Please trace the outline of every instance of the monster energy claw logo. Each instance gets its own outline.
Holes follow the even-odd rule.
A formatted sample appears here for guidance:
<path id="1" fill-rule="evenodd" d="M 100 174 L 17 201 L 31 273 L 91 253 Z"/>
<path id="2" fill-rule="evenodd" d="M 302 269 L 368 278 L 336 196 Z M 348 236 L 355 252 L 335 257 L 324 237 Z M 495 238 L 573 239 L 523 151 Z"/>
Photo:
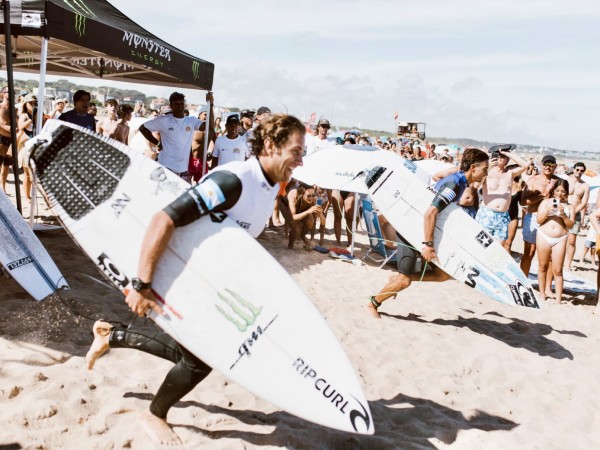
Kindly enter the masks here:
<path id="1" fill-rule="evenodd" d="M 97 17 L 94 13 L 86 4 L 83 0 L 63 0 L 66 5 L 75 12 L 75 29 L 80 38 L 85 35 L 86 16 Z"/>
<path id="2" fill-rule="evenodd" d="M 76 14 L 75 17 L 75 29 L 80 38 L 81 37 L 85 35 L 85 25 L 86 17 L 82 15 Z"/>
<path id="3" fill-rule="evenodd" d="M 194 61 L 192 62 L 192 66 L 193 76 L 194 80 L 199 78 L 199 63 L 198 61 Z"/>
<path id="4" fill-rule="evenodd" d="M 245 332 L 249 326 L 253 325 L 256 319 L 262 310 L 262 306 L 258 308 L 246 301 L 236 293 L 228 289 L 224 289 L 229 293 L 232 298 L 228 298 L 225 294 L 218 293 L 219 298 L 228 305 L 233 313 L 238 318 L 233 317 L 220 306 L 215 304 L 215 306 L 220 313 L 229 321 L 235 325 L 240 332 Z"/>

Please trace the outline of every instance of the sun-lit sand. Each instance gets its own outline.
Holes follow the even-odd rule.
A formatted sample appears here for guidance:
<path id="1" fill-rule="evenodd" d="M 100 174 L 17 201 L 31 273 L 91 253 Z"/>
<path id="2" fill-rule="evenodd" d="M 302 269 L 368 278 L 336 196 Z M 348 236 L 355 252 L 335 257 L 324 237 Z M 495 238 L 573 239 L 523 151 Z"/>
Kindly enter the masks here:
<path id="1" fill-rule="evenodd" d="M 453 280 L 438 284 L 417 283 L 381 308 L 382 320 L 371 319 L 364 310 L 368 296 L 380 290 L 393 268 L 379 269 L 373 265 L 356 266 L 315 252 L 306 253 L 298 242 L 294 251 L 289 251 L 282 230 L 265 232 L 260 241 L 313 299 L 346 350 L 361 381 L 375 421 L 376 435 L 367 437 L 343 433 L 306 422 L 273 407 L 215 372 L 171 410 L 168 420 L 188 449 L 286 448 L 381 449 L 415 448 L 500 449 L 590 449 L 600 447 L 600 382 L 600 318 L 592 315 L 594 300 L 591 296 L 566 297 L 572 302 L 564 305 L 544 304 L 541 311 L 504 306 Z M 93 371 L 86 370 L 85 355 L 92 341 L 91 326 L 97 318 L 127 322 L 132 320 L 120 294 L 106 284 L 94 267 L 63 230 L 37 233 L 71 285 L 71 291 L 38 303 L 31 299 L 14 280 L 0 278 L 0 448 L 64 449 L 157 448 L 139 426 L 138 413 L 145 410 L 171 364 L 134 350 L 113 349 L 97 361 Z M 357 256 L 363 255 L 369 245 L 364 232 L 358 231 Z M 596 274 L 589 264 L 577 274 L 592 281 Z M 52 214 L 40 200 L 40 216 L 48 222 Z M 326 236 L 326 245 L 333 246 L 332 234 Z M 520 240 L 513 249 L 520 250 Z"/>

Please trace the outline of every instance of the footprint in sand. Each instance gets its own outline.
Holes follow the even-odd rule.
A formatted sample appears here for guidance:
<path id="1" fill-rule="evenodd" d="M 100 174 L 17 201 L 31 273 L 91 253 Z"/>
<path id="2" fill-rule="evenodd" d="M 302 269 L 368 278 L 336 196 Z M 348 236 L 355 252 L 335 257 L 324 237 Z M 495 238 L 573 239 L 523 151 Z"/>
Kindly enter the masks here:
<path id="1" fill-rule="evenodd" d="M 36 405 L 34 409 L 28 409 L 23 413 L 22 424 L 27 427 L 33 426 L 39 421 L 44 420 L 50 418 L 54 416 L 59 412 L 56 406 L 49 404 L 44 405 Z"/>

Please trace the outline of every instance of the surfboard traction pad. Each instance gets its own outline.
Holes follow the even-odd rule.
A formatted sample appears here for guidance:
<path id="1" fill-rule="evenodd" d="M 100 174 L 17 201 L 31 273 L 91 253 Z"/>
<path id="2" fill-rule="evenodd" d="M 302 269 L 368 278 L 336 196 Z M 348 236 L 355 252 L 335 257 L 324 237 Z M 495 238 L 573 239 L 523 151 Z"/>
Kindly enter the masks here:
<path id="1" fill-rule="evenodd" d="M 130 159 L 127 155 L 95 136 L 72 128 L 61 125 L 52 134 L 52 142 L 42 141 L 32 152 L 31 159 L 35 162 L 37 175 L 49 197 L 56 201 L 72 219 L 79 220 L 94 209 L 99 204 L 109 199 L 116 189 L 119 182 L 130 165 Z"/>

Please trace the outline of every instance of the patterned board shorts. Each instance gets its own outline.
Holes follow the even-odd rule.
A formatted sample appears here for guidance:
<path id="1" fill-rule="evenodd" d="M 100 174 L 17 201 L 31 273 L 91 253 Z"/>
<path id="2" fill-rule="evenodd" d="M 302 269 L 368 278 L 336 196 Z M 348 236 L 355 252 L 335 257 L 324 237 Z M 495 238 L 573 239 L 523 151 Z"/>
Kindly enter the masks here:
<path id="1" fill-rule="evenodd" d="M 480 207 L 477 213 L 476 221 L 483 226 L 488 233 L 498 240 L 504 240 L 508 239 L 508 226 L 510 222 L 510 216 L 508 212 L 500 212 L 484 207 Z"/>

